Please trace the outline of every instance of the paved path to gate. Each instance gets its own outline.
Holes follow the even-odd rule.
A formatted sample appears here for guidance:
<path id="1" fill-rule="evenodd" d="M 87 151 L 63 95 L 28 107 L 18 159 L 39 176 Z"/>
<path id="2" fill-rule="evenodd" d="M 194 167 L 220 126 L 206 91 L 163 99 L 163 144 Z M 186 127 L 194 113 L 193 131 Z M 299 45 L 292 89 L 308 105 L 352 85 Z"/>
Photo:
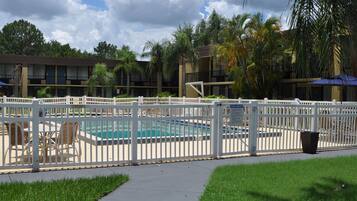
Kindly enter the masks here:
<path id="1" fill-rule="evenodd" d="M 357 149 L 347 150 L 326 152 L 322 152 L 316 155 L 300 154 L 294 154 L 276 155 L 253 157 L 245 157 L 230 159 L 200 161 L 173 163 L 158 165 L 147 165 L 131 167 L 122 167 L 104 168 L 60 171 L 55 171 L 35 173 L 24 173 L 18 174 L 0 175 L 0 182 L 13 182 L 15 181 L 30 182 L 42 180 L 47 181 L 68 178 L 87 178 L 95 176 L 105 176 L 115 174 L 124 174 L 129 175 L 130 181 L 125 184 L 102 199 L 104 201 L 164 201 L 168 200 L 173 201 L 197 201 L 202 193 L 212 171 L 218 166 L 235 164 L 247 164 L 296 160 L 302 160 L 316 158 L 323 158 L 339 156 L 353 155 L 357 155 Z"/>

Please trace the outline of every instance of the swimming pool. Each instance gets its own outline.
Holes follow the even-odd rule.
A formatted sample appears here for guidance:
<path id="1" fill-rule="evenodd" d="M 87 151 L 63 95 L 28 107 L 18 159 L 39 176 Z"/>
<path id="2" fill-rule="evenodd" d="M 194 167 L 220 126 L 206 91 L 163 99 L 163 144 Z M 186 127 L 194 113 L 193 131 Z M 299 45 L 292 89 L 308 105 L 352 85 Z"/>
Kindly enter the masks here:
<path id="1" fill-rule="evenodd" d="M 140 122 L 138 126 L 137 137 L 138 139 L 145 138 L 171 137 L 180 136 L 198 136 L 196 135 L 205 136 L 210 135 L 211 130 L 208 125 L 191 123 L 187 122 L 179 121 L 172 122 L 174 121 L 151 121 L 149 122 Z M 83 129 L 86 133 L 90 133 L 92 136 L 104 139 L 126 139 L 131 137 L 131 129 L 130 122 L 120 121 L 122 122 L 102 123 L 97 123 L 85 125 Z"/>
<path id="2" fill-rule="evenodd" d="M 202 123 L 199 124 L 186 121 L 141 121 L 138 125 L 137 137 L 138 143 L 156 142 L 165 141 L 196 140 L 194 139 L 209 140 L 211 135 L 211 129 L 209 125 Z M 119 122 L 92 122 L 82 127 L 82 131 L 85 131 L 87 140 L 94 144 L 126 144 L 130 142 L 131 138 L 131 129 L 130 122 L 126 121 L 121 121 Z M 248 128 L 243 127 L 225 126 L 223 128 L 223 139 L 228 138 L 247 138 L 249 132 Z M 280 136 L 282 133 L 273 132 L 275 133 L 258 131 L 258 137 L 271 137 Z"/>

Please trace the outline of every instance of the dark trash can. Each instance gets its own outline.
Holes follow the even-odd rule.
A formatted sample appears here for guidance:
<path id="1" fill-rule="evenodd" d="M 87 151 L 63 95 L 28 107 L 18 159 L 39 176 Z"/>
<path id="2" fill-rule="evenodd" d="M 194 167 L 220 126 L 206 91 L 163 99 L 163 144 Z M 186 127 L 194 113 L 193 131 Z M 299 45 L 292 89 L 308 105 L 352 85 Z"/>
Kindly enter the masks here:
<path id="1" fill-rule="evenodd" d="M 316 154 L 317 150 L 319 137 L 319 133 L 318 132 L 314 132 L 306 131 L 305 132 L 301 132 L 301 139 L 303 151 L 305 153 L 312 154 Z"/>

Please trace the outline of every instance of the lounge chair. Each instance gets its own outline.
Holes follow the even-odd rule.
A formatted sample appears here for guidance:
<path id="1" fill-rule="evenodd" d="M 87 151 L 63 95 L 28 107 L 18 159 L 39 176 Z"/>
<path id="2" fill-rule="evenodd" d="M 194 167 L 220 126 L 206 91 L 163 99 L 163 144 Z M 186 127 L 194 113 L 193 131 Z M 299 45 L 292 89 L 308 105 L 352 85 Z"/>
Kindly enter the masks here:
<path id="1" fill-rule="evenodd" d="M 77 155 L 78 159 L 79 160 L 80 160 L 81 154 L 81 149 L 78 136 L 79 134 L 79 123 L 77 122 L 66 122 L 61 125 L 60 131 L 51 135 L 52 141 L 51 145 L 48 145 L 54 148 L 56 152 L 56 156 L 59 157 L 59 153 L 64 154 L 66 151 L 69 156 L 69 151 L 70 149 L 74 149 L 75 153 L 73 154 Z M 78 143 L 78 146 L 76 146 L 76 143 Z"/>
<path id="2" fill-rule="evenodd" d="M 30 154 L 30 141 L 28 132 L 24 131 L 24 127 L 17 123 L 13 123 L 6 123 L 5 124 L 7 128 L 9 139 L 9 146 L 5 153 L 5 158 L 9 152 L 10 153 L 10 155 L 13 150 L 19 151 L 22 151 L 22 153 L 26 152 L 24 153 Z"/>

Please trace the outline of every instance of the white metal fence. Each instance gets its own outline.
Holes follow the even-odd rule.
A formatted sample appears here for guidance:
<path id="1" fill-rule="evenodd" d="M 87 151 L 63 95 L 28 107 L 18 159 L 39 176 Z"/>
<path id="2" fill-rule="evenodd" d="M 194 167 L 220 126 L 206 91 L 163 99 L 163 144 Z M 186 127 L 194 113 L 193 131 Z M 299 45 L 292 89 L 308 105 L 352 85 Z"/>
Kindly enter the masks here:
<path id="1" fill-rule="evenodd" d="M 88 97 L 83 97 L 72 97 L 37 99 L 12 98 L 2 97 L 1 106 L 0 167 L 1 169 L 30 168 L 36 171 L 43 167 L 78 166 L 100 166 L 143 163 L 212 158 L 242 154 L 277 153 L 291 151 L 301 151 L 300 131 L 320 131 L 319 150 L 356 147 L 357 143 L 357 103 L 319 102 L 293 100 L 289 101 L 230 99 L 177 98 L 172 97 L 164 98 L 147 98 L 141 97 L 124 99 Z M 236 107 L 241 108 L 241 115 L 235 113 Z M 238 123 L 234 120 L 235 114 L 240 116 Z"/>

